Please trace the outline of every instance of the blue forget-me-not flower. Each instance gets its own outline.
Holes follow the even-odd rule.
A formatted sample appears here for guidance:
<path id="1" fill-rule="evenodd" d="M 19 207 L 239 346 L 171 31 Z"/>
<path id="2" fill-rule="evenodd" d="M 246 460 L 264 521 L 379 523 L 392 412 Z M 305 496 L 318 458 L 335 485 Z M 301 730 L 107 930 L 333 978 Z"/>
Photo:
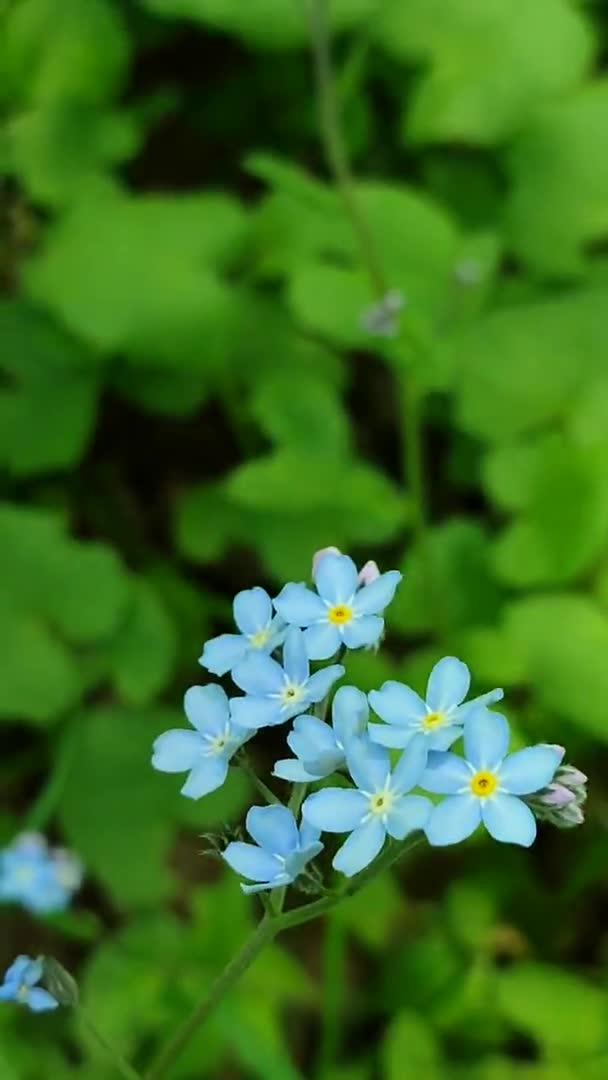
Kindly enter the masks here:
<path id="1" fill-rule="evenodd" d="M 59 1003 L 48 991 L 38 985 L 43 973 L 43 961 L 39 959 L 35 960 L 26 955 L 19 955 L 6 972 L 3 983 L 0 987 L 0 1000 L 11 1001 L 26 1006 L 35 1012 L 42 1012 L 57 1008 Z"/>
<path id="2" fill-rule="evenodd" d="M 274 775 L 293 782 L 307 782 L 328 776 L 345 765 L 345 750 L 352 738 L 362 735 L 366 731 L 369 712 L 366 694 L 352 686 L 343 686 L 338 689 L 332 702 L 332 725 L 311 714 L 295 717 L 292 733 L 287 736 L 287 743 L 297 757 L 277 761 L 274 768 Z"/>
<path id="3" fill-rule="evenodd" d="M 545 787 L 552 779 L 563 755 L 562 747 L 542 744 L 520 750 L 508 755 L 509 726 L 505 716 L 481 708 L 468 716 L 464 729 L 465 759 L 451 752 L 432 751 L 420 783 L 428 791 L 449 796 L 434 807 L 426 829 L 427 838 L 432 845 L 441 846 L 457 843 L 471 835 L 482 821 L 494 839 L 527 847 L 533 843 L 537 830 L 534 814 L 521 798 Z"/>
<path id="4" fill-rule="evenodd" d="M 285 638 L 282 665 L 268 655 L 261 653 L 249 655 L 234 668 L 232 675 L 234 682 L 245 692 L 246 696 L 231 699 L 232 716 L 242 727 L 254 730 L 266 726 L 279 724 L 306 710 L 313 704 L 322 700 L 330 690 L 334 682 L 344 674 L 344 667 L 340 665 L 331 665 L 311 675 L 302 631 L 290 626 Z"/>
<path id="5" fill-rule="evenodd" d="M 384 720 L 385 724 L 369 724 L 369 734 L 372 741 L 394 748 L 404 748 L 416 734 L 426 736 L 428 749 L 445 750 L 462 734 L 462 728 L 468 716 L 479 707 L 492 704 L 502 699 L 503 691 L 497 688 L 464 704 L 470 685 L 470 673 L 466 664 L 454 657 L 443 657 L 433 668 L 428 679 L 425 701 L 407 685 L 391 680 L 384 683 L 380 690 L 370 691 L 369 700 L 374 711 Z"/>
<path id="6" fill-rule="evenodd" d="M 426 742 L 423 738 L 414 739 L 391 773 L 388 750 L 371 742 L 366 738 L 351 740 L 346 753 L 347 767 L 358 789 L 326 788 L 310 795 L 303 804 L 303 816 L 313 826 L 327 832 L 349 832 L 350 836 L 335 854 L 332 865 L 348 877 L 355 875 L 373 861 L 382 849 L 387 835 L 402 841 L 410 832 L 425 828 L 433 806 L 427 797 L 408 794 L 419 782 L 425 767 L 428 752 Z"/>
<path id="7" fill-rule="evenodd" d="M 319 841 L 320 831 L 303 820 L 299 829 L 292 812 L 284 806 L 274 804 L 265 807 L 254 806 L 249 810 L 246 820 L 246 828 L 256 844 L 237 841 L 229 843 L 223 854 L 225 861 L 240 875 L 256 883 L 252 885 L 240 885 L 244 893 L 251 893 L 288 885 L 296 879 L 312 859 L 322 850 L 324 845 Z"/>
<path id="8" fill-rule="evenodd" d="M 152 766 L 160 771 L 171 773 L 189 771 L 189 775 L 180 792 L 189 798 L 197 799 L 219 788 L 225 782 L 231 758 L 239 747 L 251 736 L 251 732 L 243 729 L 231 717 L 228 697 L 220 686 L 211 685 L 191 687 L 186 693 L 184 701 L 185 714 L 195 730 L 173 729 L 162 734 L 154 741 Z"/>
<path id="9" fill-rule="evenodd" d="M 219 676 L 224 675 L 251 652 L 255 653 L 259 651 L 270 653 L 283 642 L 285 626 L 280 616 L 273 616 L 272 602 L 267 592 L 261 586 L 239 592 L 234 598 L 233 605 L 234 619 L 240 634 L 225 633 L 208 641 L 205 645 L 199 663 L 212 673 Z"/>
<path id="10" fill-rule="evenodd" d="M 277 611 L 287 623 L 304 628 L 306 647 L 310 659 L 321 660 L 330 658 L 343 646 L 353 650 L 379 642 L 384 629 L 384 621 L 381 614 L 391 601 L 402 576 L 399 571 L 390 571 L 380 575 L 369 584 L 360 586 L 357 568 L 351 558 L 341 554 L 328 553 L 319 559 L 315 569 L 316 594 L 302 583 L 288 583 L 274 602 Z"/>
<path id="11" fill-rule="evenodd" d="M 25 833 L 15 838 L 12 844 L 0 852 L 0 901 L 17 902 L 30 911 L 39 914 L 63 910 L 67 907 L 82 881 L 82 865 L 76 856 L 66 850 L 49 848 L 44 837 L 36 833 Z"/>

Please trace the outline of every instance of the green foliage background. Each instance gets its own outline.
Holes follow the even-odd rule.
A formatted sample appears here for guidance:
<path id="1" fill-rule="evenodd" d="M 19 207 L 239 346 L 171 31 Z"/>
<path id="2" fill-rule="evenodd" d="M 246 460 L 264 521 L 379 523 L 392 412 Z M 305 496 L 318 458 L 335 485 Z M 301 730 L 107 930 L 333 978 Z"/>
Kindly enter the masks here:
<path id="1" fill-rule="evenodd" d="M 361 330 L 360 311 L 373 300 L 356 240 L 323 164 L 304 17 L 295 0 L 4 0 L 0 5 L 0 157 L 3 169 L 0 334 L 0 717 L 3 723 L 1 840 L 33 826 L 77 850 L 87 865 L 87 883 L 70 914 L 41 921 L 4 908 L 1 953 L 51 951 L 78 974 L 89 1009 L 109 1036 L 142 1067 L 246 934 L 255 910 L 214 862 L 200 855 L 202 831 L 240 818 L 253 794 L 236 771 L 224 790 L 194 805 L 178 797 L 176 779 L 153 773 L 148 760 L 154 735 L 180 723 L 181 693 L 204 676 L 195 661 L 205 637 L 229 626 L 231 596 L 240 588 L 308 577 L 311 552 L 329 543 L 405 572 L 381 655 L 352 655 L 347 675 L 368 690 L 390 676 L 422 686 L 430 664 L 447 651 L 466 659 L 481 690 L 501 684 L 518 739 L 560 742 L 592 779 L 587 825 L 574 833 L 543 832 L 531 853 L 501 847 L 481 837 L 451 852 L 418 854 L 396 878 L 381 880 L 322 925 L 311 924 L 267 952 L 172 1071 L 173 1079 L 341 1080 L 599 1080 L 608 1074 L 606 898 L 608 715 L 608 87 L 604 70 L 608 9 L 602 0 L 339 0 L 330 3 L 340 101 L 358 190 L 388 281 L 407 296 L 403 338 L 385 342 Z M 39 1020 L 7 1006 L 0 1011 L 1 1080 L 105 1080 L 110 1069 L 67 1012 Z M 418 427 L 424 457 L 427 528 L 411 480 Z M 273 762 L 277 745 L 260 738 L 259 767 Z"/>

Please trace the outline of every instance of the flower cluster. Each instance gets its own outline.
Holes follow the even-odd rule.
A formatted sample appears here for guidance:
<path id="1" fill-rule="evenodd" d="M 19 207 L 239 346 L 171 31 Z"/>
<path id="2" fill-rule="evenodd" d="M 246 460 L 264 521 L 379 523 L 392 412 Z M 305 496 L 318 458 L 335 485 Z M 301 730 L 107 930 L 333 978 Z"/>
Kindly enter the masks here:
<path id="1" fill-rule="evenodd" d="M 159 771 L 189 773 L 181 793 L 196 799 L 223 784 L 232 758 L 259 729 L 293 721 L 286 742 L 293 755 L 276 760 L 273 775 L 299 786 L 289 807 L 303 805 L 300 824 L 291 808 L 275 803 L 250 808 L 245 825 L 254 843 L 233 840 L 222 853 L 227 864 L 253 884 L 241 886 L 247 893 L 286 886 L 296 880 L 323 848 L 321 833 L 347 834 L 331 861 L 334 868 L 348 877 L 358 874 L 377 857 L 388 839 L 399 842 L 413 832 L 422 832 L 432 846 L 447 846 L 467 838 L 481 825 L 498 841 L 529 847 L 536 837 L 536 818 L 554 820 L 558 805 L 561 816 L 582 817 L 581 773 L 561 764 L 564 748 L 546 743 L 509 753 L 509 726 L 505 717 L 491 708 L 504 697 L 499 687 L 468 700 L 471 676 L 466 663 L 446 655 L 431 670 L 424 699 L 406 684 L 390 680 L 367 695 L 353 686 L 341 686 L 328 704 L 335 684 L 346 672 L 340 661 L 347 650 L 377 647 L 384 633 L 384 614 L 402 577 L 398 570 L 381 574 L 373 561 L 361 570 L 335 547 L 317 552 L 312 567 L 313 588 L 292 581 L 273 600 L 259 587 L 238 593 L 233 605 L 238 634 L 224 634 L 206 643 L 200 661 L 212 674 L 230 674 L 241 694 L 229 697 L 217 684 L 187 690 L 184 710 L 194 730 L 167 731 L 155 741 L 152 762 Z M 341 786 L 324 786 L 304 797 L 307 786 L 342 773 Z M 311 673 L 310 661 L 331 661 Z M 462 739 L 463 754 L 452 750 Z"/>
<path id="2" fill-rule="evenodd" d="M 35 1012 L 48 1011 L 57 1008 L 59 1003 L 52 994 L 42 987 L 38 985 L 43 977 L 44 967 L 43 959 L 39 958 L 35 960 L 26 955 L 19 955 L 6 972 L 3 983 L 0 987 L 0 1000 L 7 1001 L 13 1001 L 30 1009 Z"/>
<path id="3" fill-rule="evenodd" d="M 72 853 L 63 849 L 49 847 L 44 837 L 36 833 L 23 833 L 15 838 L 11 845 L 0 851 L 0 901 L 19 903 L 32 913 L 43 914 L 62 910 L 67 907 L 82 881 L 82 864 Z"/>

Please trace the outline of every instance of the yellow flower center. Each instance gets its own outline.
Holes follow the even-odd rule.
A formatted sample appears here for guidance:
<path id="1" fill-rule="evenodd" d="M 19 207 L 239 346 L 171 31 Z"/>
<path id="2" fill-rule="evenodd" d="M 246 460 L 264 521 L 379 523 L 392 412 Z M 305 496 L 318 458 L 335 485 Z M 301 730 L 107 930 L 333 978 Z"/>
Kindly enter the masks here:
<path id="1" fill-rule="evenodd" d="M 348 605 L 342 604 L 338 604 L 328 609 L 328 618 L 329 622 L 335 625 L 342 625 L 350 621 L 353 616 L 353 611 Z"/>
<path id="2" fill-rule="evenodd" d="M 440 712 L 431 712 L 424 717 L 422 721 L 422 728 L 426 731 L 431 731 L 441 726 L 445 723 L 445 715 Z"/>
<path id="3" fill-rule="evenodd" d="M 392 792 L 385 790 L 373 794 L 370 799 L 369 806 L 371 813 L 378 815 L 383 815 L 389 811 L 393 802 L 393 797 Z"/>
<path id="4" fill-rule="evenodd" d="M 474 774 L 470 781 L 470 789 L 473 794 L 481 798 L 488 797 L 494 793 L 498 785 L 498 780 L 495 774 L 486 770 L 481 770 Z"/>
<path id="5" fill-rule="evenodd" d="M 18 988 L 16 996 L 17 1000 L 21 1003 L 25 1003 L 28 998 L 29 988 L 26 983 L 22 983 Z"/>
<path id="6" fill-rule="evenodd" d="M 224 749 L 227 743 L 227 739 L 226 735 L 222 734 L 215 737 L 212 742 L 210 748 L 212 753 L 216 754 L 221 753 Z"/>
<path id="7" fill-rule="evenodd" d="M 290 706 L 297 702 L 302 696 L 302 692 L 301 687 L 293 684 L 289 684 L 281 691 L 281 699 L 284 706 Z"/>
<path id="8" fill-rule="evenodd" d="M 249 638 L 250 645 L 254 648 L 259 649 L 264 648 L 270 638 L 271 632 L 269 627 L 265 627 L 250 635 Z"/>

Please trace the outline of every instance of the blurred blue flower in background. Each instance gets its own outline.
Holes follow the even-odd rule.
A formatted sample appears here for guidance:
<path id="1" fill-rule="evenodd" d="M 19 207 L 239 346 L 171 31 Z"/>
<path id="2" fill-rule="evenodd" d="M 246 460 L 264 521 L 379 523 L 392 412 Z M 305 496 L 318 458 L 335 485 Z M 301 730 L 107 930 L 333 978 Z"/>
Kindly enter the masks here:
<path id="1" fill-rule="evenodd" d="M 345 750 L 352 738 L 361 735 L 366 731 L 369 712 L 366 694 L 352 686 L 343 686 L 338 689 L 333 700 L 331 725 L 315 716 L 308 714 L 295 718 L 292 732 L 287 737 L 287 743 L 297 757 L 277 761 L 274 768 L 274 775 L 293 782 L 305 782 L 320 779 L 345 766 Z"/>
<path id="2" fill-rule="evenodd" d="M 48 991 L 36 985 L 41 979 L 43 972 L 43 961 L 39 959 L 35 960 L 26 955 L 19 955 L 6 972 L 3 983 L 0 987 L 0 1000 L 15 1002 L 26 1006 L 35 1012 L 42 1012 L 57 1008 L 59 1003 Z"/>
<path id="3" fill-rule="evenodd" d="M 351 833 L 335 855 L 332 865 L 348 877 L 353 876 L 373 861 L 382 849 L 387 835 L 401 841 L 412 831 L 425 828 L 433 806 L 427 797 L 406 794 L 419 783 L 425 767 L 428 753 L 426 741 L 421 738 L 414 740 L 400 759 L 392 773 L 388 751 L 364 738 L 351 740 L 346 753 L 347 767 L 358 789 L 326 788 L 312 794 L 303 803 L 303 817 L 321 831 Z"/>
<path id="4" fill-rule="evenodd" d="M 269 654 L 283 642 L 285 625 L 279 616 L 273 616 L 272 602 L 267 592 L 259 586 L 239 592 L 235 597 L 233 603 L 234 620 L 241 634 L 232 634 L 226 633 L 209 640 L 205 645 L 199 663 L 212 673 L 219 676 L 224 675 L 251 652 L 261 651 Z"/>
<path id="5" fill-rule="evenodd" d="M 42 835 L 35 833 L 25 833 L 15 838 L 11 845 L 0 852 L 0 901 L 19 903 L 28 910 L 38 914 L 49 913 L 65 909 L 82 882 L 82 865 L 76 856 L 64 849 L 51 849 Z"/>
<path id="6" fill-rule="evenodd" d="M 307 653 L 310 659 L 321 660 L 330 658 L 343 646 L 352 649 L 378 644 L 384 629 L 384 621 L 381 614 L 391 601 L 402 576 L 398 570 L 381 574 L 368 584 L 361 584 L 356 566 L 351 558 L 345 555 L 328 552 L 318 559 L 314 568 L 314 578 L 317 589 L 317 594 L 301 583 L 287 583 L 274 602 L 276 610 L 287 623 L 304 628 Z"/>
<path id="7" fill-rule="evenodd" d="M 533 843 L 537 830 L 534 814 L 521 798 L 545 787 L 552 779 L 564 753 L 562 747 L 544 744 L 520 750 L 507 756 L 509 741 L 509 726 L 505 717 L 481 708 L 468 717 L 464 729 L 465 760 L 451 752 L 430 751 L 428 762 L 420 783 L 427 791 L 448 796 L 434 808 L 426 829 L 428 840 L 432 845 L 441 846 L 457 843 L 472 834 L 482 821 L 494 839 L 527 847 Z"/>
<path id="8" fill-rule="evenodd" d="M 283 648 L 283 666 L 269 656 L 261 653 L 251 654 L 236 666 L 232 674 L 234 681 L 248 696 L 231 699 L 232 716 L 243 727 L 255 730 L 261 727 L 279 724 L 306 710 L 326 696 L 335 681 L 343 675 L 345 668 L 341 665 L 331 665 L 311 675 L 302 631 L 292 626 L 287 632 Z"/>
<path id="9" fill-rule="evenodd" d="M 189 771 L 189 775 L 180 792 L 189 798 L 197 799 L 220 787 L 225 781 L 232 756 L 251 735 L 250 731 L 243 730 L 233 720 L 227 695 L 221 687 L 211 684 L 206 686 L 191 687 L 185 694 L 184 705 L 186 715 L 195 730 L 173 729 L 162 734 L 154 741 L 152 764 L 157 770 L 170 773 Z"/>
<path id="10" fill-rule="evenodd" d="M 290 884 L 299 876 L 309 862 L 320 853 L 324 845 L 319 841 L 320 831 L 303 820 L 299 830 L 292 811 L 281 805 L 271 805 L 263 807 L 255 806 L 249 810 L 246 820 L 246 827 L 256 844 L 237 841 L 231 842 L 224 851 L 223 857 L 230 867 L 242 876 L 257 883 L 253 885 L 241 885 L 243 892 L 250 893 L 283 886 Z"/>
<path id="11" fill-rule="evenodd" d="M 369 701 L 374 711 L 384 720 L 385 724 L 369 724 L 369 734 L 372 741 L 394 748 L 405 748 L 415 735 L 420 734 L 426 736 L 428 749 L 447 750 L 461 734 L 464 722 L 474 709 L 492 704 L 502 699 L 503 691 L 498 688 L 463 704 L 470 687 L 470 673 L 466 664 L 454 657 L 443 657 L 433 668 L 428 679 L 425 702 L 410 686 L 389 679 L 380 689 L 369 692 Z"/>

